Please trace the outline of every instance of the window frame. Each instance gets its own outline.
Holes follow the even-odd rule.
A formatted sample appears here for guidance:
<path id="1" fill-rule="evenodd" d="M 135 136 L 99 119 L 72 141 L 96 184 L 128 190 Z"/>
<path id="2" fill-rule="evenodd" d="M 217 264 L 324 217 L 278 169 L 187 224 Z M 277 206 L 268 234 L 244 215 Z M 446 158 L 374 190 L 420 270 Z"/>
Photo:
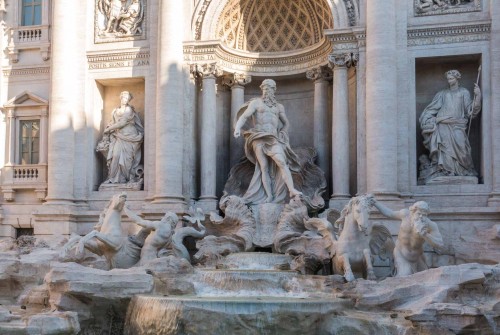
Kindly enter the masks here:
<path id="1" fill-rule="evenodd" d="M 41 119 L 34 117 L 22 117 L 17 120 L 18 136 L 17 143 L 16 164 L 21 165 L 38 165 L 40 161 L 41 129 Z M 33 163 L 33 159 L 32 134 L 32 129 L 28 137 L 30 139 L 29 144 L 29 148 L 28 152 L 29 158 L 29 162 L 27 163 L 23 162 L 23 133 L 22 129 L 23 127 L 23 123 L 28 123 L 26 122 L 31 122 L 32 126 L 35 121 L 38 125 L 38 142 L 37 161 Z"/>
<path id="2" fill-rule="evenodd" d="M 20 0 L 20 8 L 21 6 L 20 13 L 21 16 L 20 21 L 20 26 L 24 27 L 33 26 L 38 26 L 43 24 L 43 19 L 44 15 L 43 10 L 43 0 Z M 25 22 L 25 8 L 31 8 L 31 18 L 30 23 Z M 39 7 L 39 17 L 36 16 L 36 7 Z"/>

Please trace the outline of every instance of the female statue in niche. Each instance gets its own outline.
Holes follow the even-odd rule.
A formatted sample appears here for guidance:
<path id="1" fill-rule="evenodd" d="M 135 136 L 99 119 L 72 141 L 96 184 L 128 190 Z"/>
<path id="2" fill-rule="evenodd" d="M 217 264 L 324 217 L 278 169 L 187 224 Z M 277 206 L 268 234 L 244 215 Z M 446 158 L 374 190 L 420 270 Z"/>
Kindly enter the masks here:
<path id="1" fill-rule="evenodd" d="M 98 144 L 96 150 L 103 153 L 106 157 L 108 170 L 108 176 L 106 180 L 103 184 L 117 184 L 136 183 L 142 181 L 142 166 L 140 166 L 141 156 L 141 145 L 143 141 L 144 133 L 144 129 L 141 121 L 133 106 L 129 104 L 133 97 L 127 90 L 120 93 L 120 107 L 114 109 L 112 113 L 112 118 L 110 122 L 104 130 L 103 138 Z"/>

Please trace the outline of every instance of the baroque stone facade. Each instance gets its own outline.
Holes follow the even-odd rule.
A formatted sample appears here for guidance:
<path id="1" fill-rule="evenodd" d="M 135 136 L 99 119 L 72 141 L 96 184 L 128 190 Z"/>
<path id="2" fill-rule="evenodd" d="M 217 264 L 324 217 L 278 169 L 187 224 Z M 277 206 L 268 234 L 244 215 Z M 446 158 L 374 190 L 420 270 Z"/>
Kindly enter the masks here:
<path id="1" fill-rule="evenodd" d="M 126 188 L 128 208 L 149 222 L 159 222 L 167 210 L 181 216 L 188 213 L 191 206 L 213 214 L 209 226 L 217 242 L 224 240 L 217 228 L 226 181 L 244 156 L 244 139 L 233 137 L 238 114 L 244 103 L 261 95 L 259 86 L 265 78 L 276 81 L 276 98 L 284 107 L 289 123 L 290 147 L 299 149 L 325 173 L 326 191 L 316 196 L 325 203 L 325 213 L 308 203 L 311 219 L 337 217 L 355 195 L 372 193 L 382 207 L 409 208 L 415 202 L 425 201 L 431 208 L 429 219 L 438 227 L 443 240 L 439 254 L 425 244 L 422 256 L 429 267 L 475 262 L 491 264 L 500 260 L 500 242 L 498 235 L 500 196 L 500 45 L 500 9 L 495 0 L 306 0 L 294 1 L 206 0 L 184 1 L 135 0 L 99 0 L 70 3 L 58 0 L 34 2 L 0 0 L 0 106 L 4 121 L 0 126 L 0 238 L 11 239 L 27 233 L 48 241 L 55 235 L 85 235 L 91 232 L 116 188 L 99 186 L 108 179 L 110 160 L 95 151 L 109 124 L 115 123 L 117 128 L 130 127 L 131 118 L 113 118 L 121 91 L 131 93 L 134 116 L 141 124 L 133 151 L 114 156 L 114 172 L 120 174 L 125 160 L 133 156 L 136 186 Z M 443 75 L 454 68 L 460 72 L 461 93 L 470 92 L 473 109 L 461 105 L 463 113 L 460 124 L 463 147 L 474 170 L 474 182 L 463 183 L 457 178 L 441 183 L 424 183 L 419 178 L 428 163 L 420 157 L 430 154 L 425 131 L 432 131 L 436 146 L 450 143 L 439 139 L 440 124 L 455 125 L 444 112 L 423 123 L 419 121 L 437 94 L 453 87 Z M 370 219 L 382 224 L 397 242 L 401 220 L 371 210 Z M 248 251 L 247 239 L 233 232 L 231 244 L 239 251 Z M 305 272 L 315 269 L 310 257 L 295 260 L 295 267 Z M 389 262 L 373 262 L 374 274 L 391 272 Z M 129 236 L 138 233 L 131 219 L 123 219 Z M 281 208 L 269 211 L 277 223 Z M 271 248 L 270 236 L 259 248 Z M 474 99 L 476 82 L 482 97 Z M 202 251 L 211 247 L 208 242 L 199 244 Z M 286 221 L 281 228 L 288 239 Z M 293 233 L 302 234 L 306 229 L 302 227 Z M 130 177 L 118 183 L 126 185 Z M 436 158 L 434 165 L 444 164 Z"/>

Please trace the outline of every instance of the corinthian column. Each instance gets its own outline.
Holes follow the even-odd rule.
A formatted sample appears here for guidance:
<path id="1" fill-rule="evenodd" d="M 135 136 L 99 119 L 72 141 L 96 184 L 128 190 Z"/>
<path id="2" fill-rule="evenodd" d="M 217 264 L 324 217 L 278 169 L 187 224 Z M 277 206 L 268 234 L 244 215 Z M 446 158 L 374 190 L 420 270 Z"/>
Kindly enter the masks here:
<path id="1" fill-rule="evenodd" d="M 397 126 L 397 77 L 394 59 L 396 52 L 396 0 L 385 0 L 383 1 L 367 1 L 367 11 L 366 52 L 366 132 L 367 154 L 367 186 L 368 192 L 390 196 L 397 196 L 397 151 L 398 147 Z"/>
<path id="2" fill-rule="evenodd" d="M 330 55 L 329 59 L 333 67 L 333 94 L 332 98 L 333 102 L 332 111 L 332 171 L 333 185 L 332 200 L 345 200 L 350 198 L 349 181 L 350 176 L 349 165 L 349 125 L 348 92 L 348 77 L 347 70 L 350 66 L 355 64 L 356 56 L 349 54 L 334 54 Z"/>
<path id="3" fill-rule="evenodd" d="M 53 26 L 63 29 L 52 29 L 51 58 L 51 73 L 50 108 L 49 118 L 50 130 L 48 145 L 48 187 L 47 204 L 72 204 L 74 199 L 74 192 L 75 138 L 73 126 L 74 122 L 73 118 L 84 114 L 84 88 L 86 56 L 85 51 L 86 40 L 85 25 L 76 23 L 85 22 L 85 6 L 83 2 L 72 3 L 62 0 L 53 0 Z"/>
<path id="4" fill-rule="evenodd" d="M 325 174 L 329 174 L 329 158 L 328 127 L 328 92 L 329 82 L 332 78 L 332 70 L 327 66 L 321 66 L 311 70 L 306 73 L 306 78 L 314 81 L 314 91 L 313 134 L 313 143 L 318 155 L 317 160 L 317 164 Z"/>
<path id="5" fill-rule="evenodd" d="M 244 89 L 245 85 L 251 83 L 251 76 L 239 73 L 236 73 L 229 75 L 224 78 L 224 84 L 230 87 L 231 91 L 231 116 L 230 120 L 231 124 L 231 130 L 235 130 L 234 129 L 234 125 L 236 121 L 237 113 L 244 103 Z M 233 135 L 233 131 L 231 131 L 229 138 L 230 138 L 230 150 L 229 154 L 230 160 L 230 167 L 232 168 L 239 160 L 244 153 L 243 142 L 241 138 L 236 139 Z"/>
<path id="6" fill-rule="evenodd" d="M 182 188 L 183 174 L 183 126 L 183 88 L 183 41 L 184 21 L 183 17 L 185 1 L 170 1 L 159 1 L 159 27 L 157 78 L 156 125 L 156 147 L 155 151 L 156 167 L 155 181 L 156 189 L 153 203 L 162 205 L 163 209 L 178 211 L 184 210 L 186 206 Z"/>
<path id="7" fill-rule="evenodd" d="M 222 75 L 222 72 L 215 63 L 212 64 L 196 65 L 196 72 L 202 80 L 202 101 L 201 122 L 202 120 L 201 139 L 200 168 L 201 186 L 199 202 L 200 206 L 205 212 L 215 210 L 217 206 L 216 187 L 216 171 L 217 167 L 216 156 L 217 152 L 216 133 L 217 120 L 216 109 L 216 91 L 215 86 L 217 77 Z"/>

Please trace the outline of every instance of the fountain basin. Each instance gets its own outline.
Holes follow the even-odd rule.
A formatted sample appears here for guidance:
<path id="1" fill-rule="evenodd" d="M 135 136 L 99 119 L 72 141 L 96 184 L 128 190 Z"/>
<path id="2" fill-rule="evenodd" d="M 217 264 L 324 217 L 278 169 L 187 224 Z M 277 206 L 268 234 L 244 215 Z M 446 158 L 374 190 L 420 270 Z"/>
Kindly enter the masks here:
<path id="1" fill-rule="evenodd" d="M 170 297 L 138 295 L 133 298 L 129 306 L 125 327 L 125 334 L 143 335 L 148 334 L 162 335 L 203 334 L 285 334 L 289 335 L 300 334 L 327 334 L 333 318 L 343 315 L 342 311 L 352 307 L 352 301 L 337 299 L 330 299 L 254 297 L 224 297 L 226 298 L 188 296 L 178 297 Z M 355 331 L 348 334 L 357 334 Z"/>

